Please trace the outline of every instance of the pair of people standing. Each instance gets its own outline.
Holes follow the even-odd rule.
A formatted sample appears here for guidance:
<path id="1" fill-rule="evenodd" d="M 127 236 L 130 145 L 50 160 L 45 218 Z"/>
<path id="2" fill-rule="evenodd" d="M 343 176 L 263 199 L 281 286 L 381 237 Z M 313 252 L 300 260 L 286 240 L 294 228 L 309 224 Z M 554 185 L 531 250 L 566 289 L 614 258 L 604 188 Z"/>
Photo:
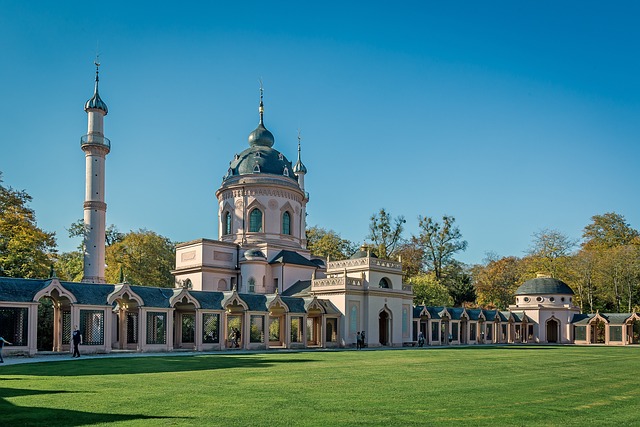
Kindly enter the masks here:
<path id="1" fill-rule="evenodd" d="M 357 332 L 356 341 L 356 346 L 357 349 L 361 349 L 365 347 L 365 331 L 361 331 L 363 332 Z"/>
<path id="2" fill-rule="evenodd" d="M 230 335 L 231 344 L 231 348 L 239 348 L 239 344 L 241 339 L 241 334 L 240 330 L 236 328 L 232 328 Z"/>

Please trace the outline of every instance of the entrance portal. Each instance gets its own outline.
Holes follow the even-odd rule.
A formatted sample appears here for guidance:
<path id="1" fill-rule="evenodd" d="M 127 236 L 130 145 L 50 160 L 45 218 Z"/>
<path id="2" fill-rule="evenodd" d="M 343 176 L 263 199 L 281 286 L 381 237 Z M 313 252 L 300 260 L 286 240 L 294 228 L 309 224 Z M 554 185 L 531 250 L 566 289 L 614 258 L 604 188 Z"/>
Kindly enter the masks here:
<path id="1" fill-rule="evenodd" d="M 559 324 L 556 320 L 552 319 L 551 319 L 547 321 L 547 332 L 546 330 L 547 338 L 547 342 L 550 343 L 557 343 L 558 341 L 558 334 Z"/>
<path id="2" fill-rule="evenodd" d="M 390 322 L 389 314 L 385 311 L 382 311 L 379 316 L 379 343 L 384 346 L 388 345 L 389 340 Z"/>

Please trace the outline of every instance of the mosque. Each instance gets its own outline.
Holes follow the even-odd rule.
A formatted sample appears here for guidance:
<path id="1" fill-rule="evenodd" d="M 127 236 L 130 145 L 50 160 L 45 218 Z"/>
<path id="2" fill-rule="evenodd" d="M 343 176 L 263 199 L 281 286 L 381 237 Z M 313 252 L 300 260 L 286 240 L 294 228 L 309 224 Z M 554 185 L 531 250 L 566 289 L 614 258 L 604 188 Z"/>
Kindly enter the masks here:
<path id="1" fill-rule="evenodd" d="M 524 282 L 517 291 L 515 303 L 506 311 L 462 308 L 414 306 L 412 286 L 402 282 L 402 264 L 398 261 L 380 259 L 363 248 L 345 260 L 333 261 L 313 256 L 307 247 L 305 219 L 309 194 L 304 187 L 307 170 L 301 159 L 300 139 L 295 164 L 275 148 L 275 136 L 265 127 L 263 95 L 261 88 L 258 127 L 249 134 L 247 148 L 233 156 L 216 193 L 218 204 L 218 240 L 202 238 L 176 245 L 175 289 L 105 283 L 105 164 L 112 145 L 104 133 L 104 119 L 109 110 L 99 94 L 99 66 L 96 62 L 94 94 L 84 105 L 88 118 L 88 133 L 81 137 L 81 148 L 85 154 L 86 178 L 84 217 L 86 228 L 83 283 L 63 282 L 54 276 L 46 279 L 21 279 L 0 277 L 0 335 L 14 344 L 4 351 L 34 356 L 39 351 L 70 352 L 71 329 L 77 326 L 84 337 L 80 352 L 145 351 L 330 348 L 355 346 L 358 334 L 364 331 L 366 347 L 409 347 L 423 341 L 428 346 L 528 343 L 595 344 L 625 345 L 639 343 L 640 317 L 637 313 L 615 314 L 581 314 L 573 302 L 574 293 L 564 282 L 543 276 Z M 37 349 L 38 304 L 44 297 L 54 301 L 53 348 Z"/>

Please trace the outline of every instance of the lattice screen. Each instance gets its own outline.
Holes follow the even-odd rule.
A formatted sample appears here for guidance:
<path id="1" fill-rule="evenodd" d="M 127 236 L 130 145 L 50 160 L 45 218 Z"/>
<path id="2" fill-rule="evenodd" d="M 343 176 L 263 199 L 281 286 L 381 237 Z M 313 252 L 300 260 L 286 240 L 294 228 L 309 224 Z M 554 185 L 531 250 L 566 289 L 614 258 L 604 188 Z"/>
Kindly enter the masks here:
<path id="1" fill-rule="evenodd" d="M 104 345 L 104 312 L 100 310 L 80 310 L 80 329 L 82 336 L 84 345 Z"/>
<path id="2" fill-rule="evenodd" d="M 203 316 L 203 343 L 219 343 L 219 314 L 209 313 L 205 313 Z"/>

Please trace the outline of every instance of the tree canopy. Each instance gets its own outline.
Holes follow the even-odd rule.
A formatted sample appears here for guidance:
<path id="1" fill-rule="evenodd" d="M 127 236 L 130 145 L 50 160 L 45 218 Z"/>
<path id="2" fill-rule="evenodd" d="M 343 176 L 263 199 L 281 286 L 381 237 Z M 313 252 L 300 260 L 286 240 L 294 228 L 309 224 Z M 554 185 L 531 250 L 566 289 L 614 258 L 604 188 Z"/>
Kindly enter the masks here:
<path id="1" fill-rule="evenodd" d="M 314 225 L 306 230 L 307 247 L 313 255 L 328 258 L 332 260 L 341 260 L 349 258 L 356 250 L 357 246 L 352 242 L 346 239 L 342 239 L 339 234 L 332 230 L 328 230 Z"/>
<path id="2" fill-rule="evenodd" d="M 402 235 L 406 221 L 402 215 L 395 218 L 383 208 L 377 213 L 372 215 L 370 219 L 369 234 L 367 237 L 370 241 L 377 256 L 383 259 L 390 259 L 396 255 L 396 252 L 402 242 Z"/>
<path id="3" fill-rule="evenodd" d="M 3 185 L 2 176 L 0 171 L 0 275 L 21 278 L 28 278 L 47 277 L 50 271 L 51 257 L 56 251 L 55 233 L 45 231 L 37 226 L 35 212 L 27 205 L 32 201 L 32 197 L 24 190 L 20 191 Z"/>
<path id="4" fill-rule="evenodd" d="M 438 281 L 443 278 L 444 269 L 453 259 L 453 255 L 466 249 L 468 242 L 462 239 L 462 235 L 459 229 L 455 224 L 455 218 L 451 216 L 443 215 L 441 224 L 428 216 L 424 217 L 418 216 L 420 232 L 418 236 L 413 236 L 412 240 L 423 250 L 425 267 L 430 271 L 433 271 Z"/>

